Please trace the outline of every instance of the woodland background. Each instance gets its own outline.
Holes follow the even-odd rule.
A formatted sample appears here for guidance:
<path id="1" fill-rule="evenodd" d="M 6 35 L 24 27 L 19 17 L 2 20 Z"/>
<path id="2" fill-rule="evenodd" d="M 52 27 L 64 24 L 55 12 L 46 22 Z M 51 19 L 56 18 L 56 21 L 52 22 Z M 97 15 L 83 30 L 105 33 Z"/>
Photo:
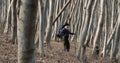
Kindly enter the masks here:
<path id="1" fill-rule="evenodd" d="M 0 0 L 0 53 L 0 62 L 5 63 L 57 63 L 106 63 L 120 63 L 120 11 L 120 1 L 118 0 Z M 69 39 L 71 44 L 71 51 L 66 53 L 63 49 L 63 41 L 57 38 L 56 35 L 58 32 L 59 27 L 65 23 L 67 21 L 70 25 L 70 31 L 75 33 L 76 35 L 70 37 Z"/>

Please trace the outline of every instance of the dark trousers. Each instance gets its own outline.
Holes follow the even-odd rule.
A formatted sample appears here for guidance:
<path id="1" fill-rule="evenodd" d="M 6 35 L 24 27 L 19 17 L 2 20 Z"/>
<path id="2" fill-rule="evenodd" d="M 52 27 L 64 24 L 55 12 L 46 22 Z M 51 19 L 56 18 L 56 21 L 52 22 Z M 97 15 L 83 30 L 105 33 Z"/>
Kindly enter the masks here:
<path id="1" fill-rule="evenodd" d="M 64 40 L 64 50 L 69 52 L 70 48 L 70 45 L 69 40 Z"/>

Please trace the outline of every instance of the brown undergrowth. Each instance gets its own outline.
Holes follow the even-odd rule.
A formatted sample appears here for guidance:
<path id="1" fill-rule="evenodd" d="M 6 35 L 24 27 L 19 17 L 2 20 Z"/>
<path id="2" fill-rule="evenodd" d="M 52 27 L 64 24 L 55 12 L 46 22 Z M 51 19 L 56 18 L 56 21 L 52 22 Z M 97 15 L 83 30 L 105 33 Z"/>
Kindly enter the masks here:
<path id="1" fill-rule="evenodd" d="M 64 51 L 63 46 L 63 42 L 59 42 L 51 41 L 51 49 L 46 47 L 46 44 L 45 47 L 45 56 L 42 58 L 41 59 L 38 53 L 39 51 L 37 47 L 36 49 L 37 57 L 36 61 L 37 59 L 37 63 L 83 63 L 81 62 L 80 61 L 80 60 L 76 58 L 75 53 L 76 55 L 76 50 L 77 44 L 76 44 L 73 42 L 69 43 L 71 44 L 71 47 L 70 52 L 68 52 Z M 0 35 L 0 63 L 17 63 L 17 45 L 11 43 L 13 42 L 10 42 L 9 37 L 10 36 L 4 35 Z M 116 62 L 112 62 L 107 58 L 103 58 L 99 57 L 95 59 L 93 59 L 91 58 L 91 54 L 92 48 L 88 48 L 87 46 L 86 53 L 86 63 L 114 63 Z"/>

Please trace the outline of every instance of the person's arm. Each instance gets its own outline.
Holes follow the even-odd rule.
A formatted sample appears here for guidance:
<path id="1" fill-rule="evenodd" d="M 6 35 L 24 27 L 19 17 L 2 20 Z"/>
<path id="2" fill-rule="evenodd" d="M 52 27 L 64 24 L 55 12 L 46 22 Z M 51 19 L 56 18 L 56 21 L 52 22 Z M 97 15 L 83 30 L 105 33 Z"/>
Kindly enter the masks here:
<path id="1" fill-rule="evenodd" d="M 75 35 L 75 33 L 70 33 L 71 35 Z"/>
<path id="2" fill-rule="evenodd" d="M 76 34 L 69 31 L 67 32 L 71 35 L 75 35 Z"/>

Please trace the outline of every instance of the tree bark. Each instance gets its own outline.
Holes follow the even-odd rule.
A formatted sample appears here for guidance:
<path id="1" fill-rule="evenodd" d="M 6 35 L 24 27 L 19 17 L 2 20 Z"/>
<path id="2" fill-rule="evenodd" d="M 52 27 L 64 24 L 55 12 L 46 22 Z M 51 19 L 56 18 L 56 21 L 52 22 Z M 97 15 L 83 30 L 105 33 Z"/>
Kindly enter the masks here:
<path id="1" fill-rule="evenodd" d="M 85 53 L 86 47 L 84 46 L 84 42 L 86 38 L 88 29 L 89 22 L 91 13 L 91 9 L 93 4 L 92 3 L 93 0 L 89 0 L 88 5 L 86 9 L 86 17 L 85 22 L 82 33 L 81 33 L 79 42 L 80 42 L 78 46 L 78 49 L 76 55 L 77 57 L 83 60 L 84 63 L 85 60 Z"/>
<path id="2" fill-rule="evenodd" d="M 17 0 L 13 0 L 13 5 L 12 10 L 13 8 L 13 12 L 12 16 L 13 14 L 12 19 L 13 23 L 11 24 L 13 25 L 12 28 L 11 39 L 13 43 L 13 44 L 17 43 L 17 12 L 16 12 L 17 10 L 16 6 L 17 2 Z"/>
<path id="3" fill-rule="evenodd" d="M 46 26 L 45 24 L 47 20 L 47 15 L 46 17 L 48 5 L 48 1 L 46 0 L 45 4 L 42 3 L 44 2 L 41 0 L 39 0 L 39 7 L 38 5 L 39 9 L 40 16 L 39 20 L 40 18 L 39 25 L 39 52 L 41 57 L 45 56 L 44 55 L 44 39 Z M 44 7 L 43 5 L 44 5 L 46 6 Z"/>
<path id="4" fill-rule="evenodd" d="M 52 25 L 53 19 L 54 7 L 54 0 L 50 0 L 49 3 L 49 7 L 50 5 L 49 10 L 49 15 L 47 23 L 46 34 L 46 42 L 49 47 L 50 45 L 51 38 L 52 32 Z"/>
<path id="5" fill-rule="evenodd" d="M 116 59 L 119 48 L 119 44 L 120 36 L 119 37 L 120 31 L 120 24 L 119 24 L 116 31 L 114 43 L 113 44 L 113 48 L 112 52 L 110 56 L 111 59 Z"/>
<path id="6" fill-rule="evenodd" d="M 18 41 L 18 63 L 36 63 L 35 59 L 36 61 L 35 54 L 35 43 L 34 45 L 35 37 L 35 21 L 36 23 L 35 19 L 36 21 L 37 8 L 38 0 L 21 0 L 20 15 L 18 23 L 17 22 L 18 28 L 17 27 L 18 34 L 17 32 L 18 36 L 18 39 L 17 37 Z"/>
<path id="7" fill-rule="evenodd" d="M 120 39 L 120 35 L 119 37 L 120 31 L 120 20 L 119 22 L 120 18 L 120 13 L 118 18 L 115 17 L 117 16 L 114 16 L 116 19 L 113 21 L 117 20 L 118 21 L 118 25 L 115 33 L 115 37 L 112 45 L 113 45 L 113 49 L 112 47 L 110 58 L 112 59 L 116 59 L 119 48 L 119 45 L 120 41 L 119 43 Z M 116 9 L 119 8 L 117 6 L 118 2 L 117 1 L 113 1 L 115 2 L 115 9 L 117 11 Z"/>
<path id="8" fill-rule="evenodd" d="M 100 16 L 98 21 L 98 25 L 95 35 L 93 48 L 92 54 L 94 58 L 95 57 L 100 53 L 97 51 L 100 51 L 100 34 L 102 30 L 103 24 L 103 19 L 102 21 L 103 17 L 104 13 L 103 15 L 104 11 L 104 0 L 102 0 L 100 1 L 101 5 L 100 3 L 101 7 L 100 10 L 101 8 L 100 12 Z M 98 54 L 97 55 L 97 53 L 98 53 Z"/>
<path id="9" fill-rule="evenodd" d="M 54 25 L 54 24 L 59 17 L 68 5 L 69 4 L 71 0 L 69 0 L 61 10 L 58 14 L 58 15 L 54 20 L 52 24 Z"/>
<path id="10" fill-rule="evenodd" d="M 7 7 L 8 5 L 7 16 L 7 17 L 4 30 L 4 31 L 2 32 L 7 33 L 10 31 L 11 25 L 11 20 L 12 16 L 11 18 L 12 14 L 12 10 L 13 2 L 15 0 L 9 1 L 11 0 L 8 0 L 7 4 L 8 2 Z"/>
<path id="11" fill-rule="evenodd" d="M 105 16 L 104 20 L 105 18 L 104 27 L 104 34 L 103 32 L 104 36 L 104 42 L 102 54 L 103 57 L 106 57 L 106 50 L 107 38 L 107 15 L 108 17 L 107 10 L 107 6 L 105 6 Z"/>

